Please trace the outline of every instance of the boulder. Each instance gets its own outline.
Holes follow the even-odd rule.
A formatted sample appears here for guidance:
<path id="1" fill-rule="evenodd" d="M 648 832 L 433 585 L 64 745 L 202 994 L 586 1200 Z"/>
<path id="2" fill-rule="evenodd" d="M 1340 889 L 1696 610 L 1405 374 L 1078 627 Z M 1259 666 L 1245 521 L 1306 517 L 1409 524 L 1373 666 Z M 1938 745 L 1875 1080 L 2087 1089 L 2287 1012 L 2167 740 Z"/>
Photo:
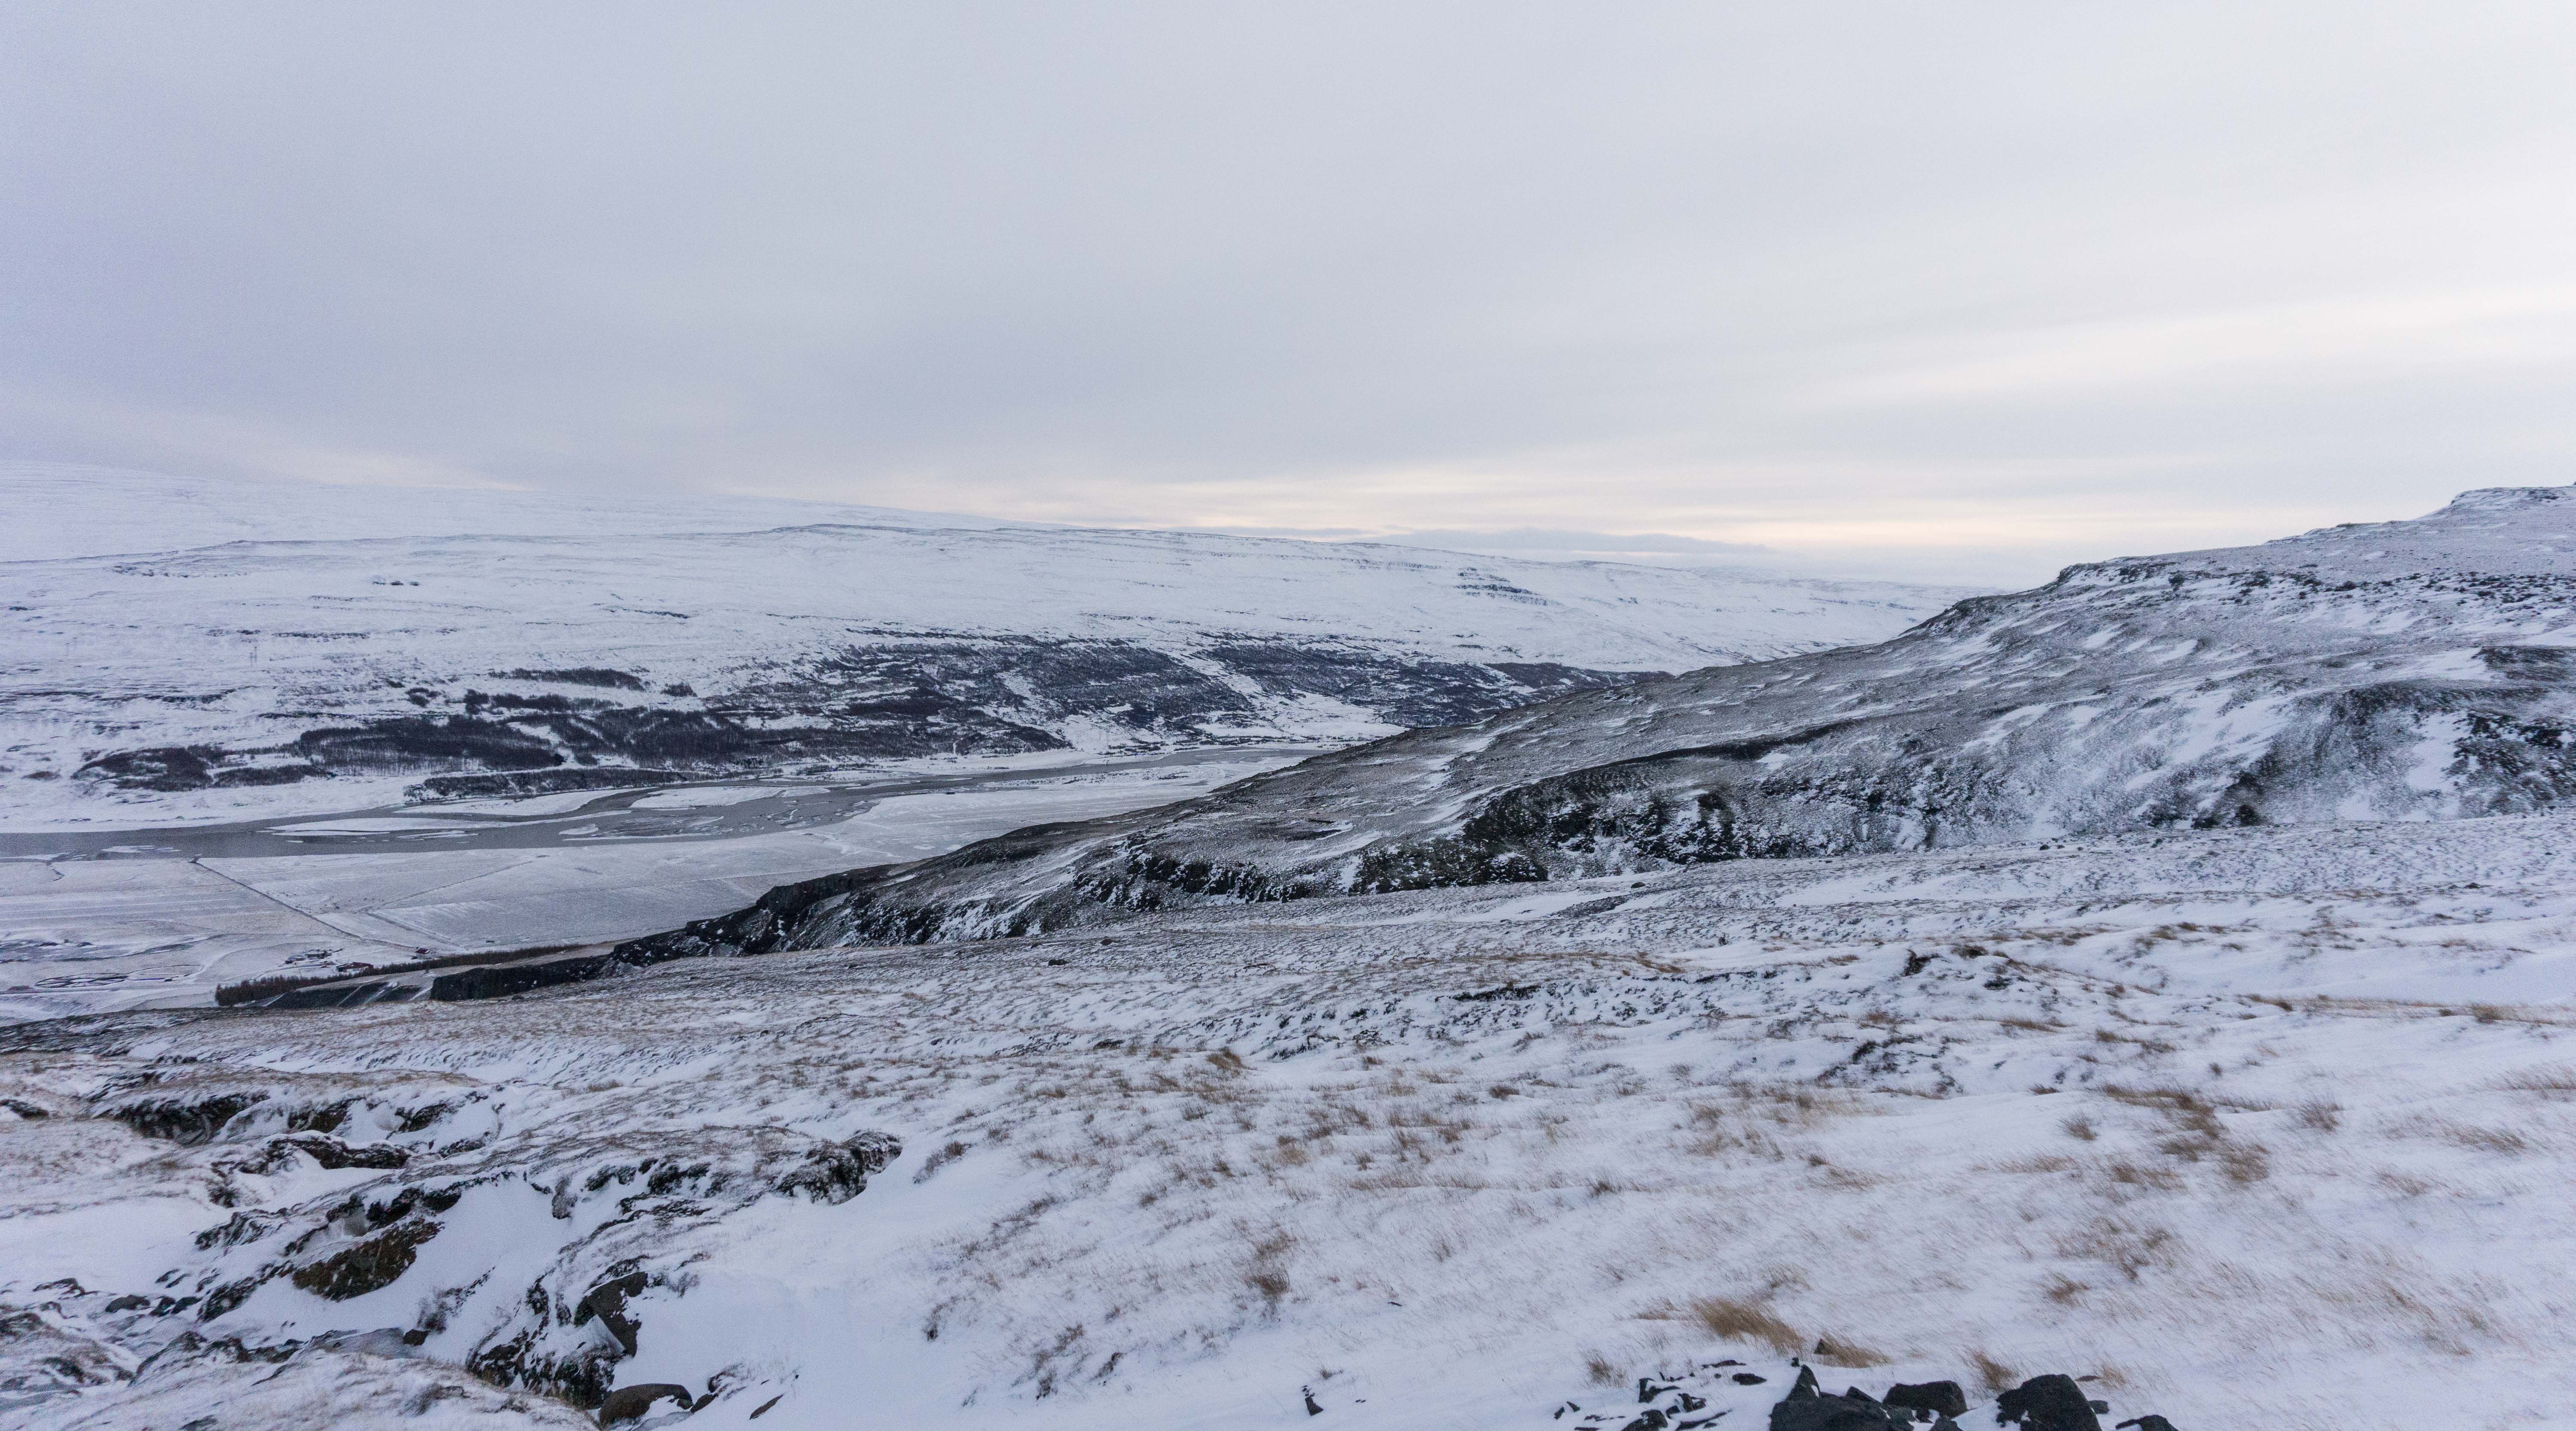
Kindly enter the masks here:
<path id="1" fill-rule="evenodd" d="M 2172 1422 L 2160 1415 L 2149 1414 L 2118 1423 L 2119 1431 L 2127 1431 L 2127 1428 L 2136 1428 L 2136 1431 L 2177 1431 Z"/>
<path id="2" fill-rule="evenodd" d="M 610 1392 L 599 1408 L 599 1421 L 603 1427 L 643 1418 L 658 1401 L 669 1398 L 683 1408 L 691 1406 L 693 1398 L 685 1386 L 667 1383 L 647 1383 L 617 1389 Z"/>
<path id="3" fill-rule="evenodd" d="M 1887 1406 L 1929 1412 L 1936 1416 L 1956 1417 L 1967 1413 L 1967 1401 L 1958 1382 L 1944 1381 L 1916 1384 L 1898 1384 L 1890 1388 L 1883 1399 Z"/>
<path id="4" fill-rule="evenodd" d="M 1829 1396 L 1821 1394 L 1812 1368 L 1802 1367 L 1800 1377 L 1787 1396 L 1770 1410 L 1769 1431 L 1911 1431 L 1911 1413 L 1892 1409 L 1863 1395 L 1851 1394 Z"/>
<path id="5" fill-rule="evenodd" d="M 1998 1423 L 2021 1425 L 2025 1431 L 2102 1431 L 2089 1399 L 2072 1376 L 2049 1374 L 2031 1378 L 2018 1387 L 2001 1394 L 1995 1403 Z"/>

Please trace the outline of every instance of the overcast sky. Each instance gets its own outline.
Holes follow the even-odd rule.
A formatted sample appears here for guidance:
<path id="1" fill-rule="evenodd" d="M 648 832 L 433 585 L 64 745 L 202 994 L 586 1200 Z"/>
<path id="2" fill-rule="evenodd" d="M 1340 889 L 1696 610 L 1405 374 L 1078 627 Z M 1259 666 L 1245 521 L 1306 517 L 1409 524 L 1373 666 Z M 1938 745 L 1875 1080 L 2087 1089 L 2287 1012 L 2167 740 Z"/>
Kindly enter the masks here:
<path id="1" fill-rule="evenodd" d="M 1406 530 L 1661 534 L 1668 556 L 1756 545 L 1840 570 L 2017 585 L 2075 559 L 2258 539 L 2328 522 L 2418 515 L 2462 487 L 2576 481 L 2576 4 L 2311 3 L 1229 4 L 169 5 L 16 2 L 0 9 L 0 456 L 335 480 L 765 493 L 1067 521 L 1381 533 Z"/>

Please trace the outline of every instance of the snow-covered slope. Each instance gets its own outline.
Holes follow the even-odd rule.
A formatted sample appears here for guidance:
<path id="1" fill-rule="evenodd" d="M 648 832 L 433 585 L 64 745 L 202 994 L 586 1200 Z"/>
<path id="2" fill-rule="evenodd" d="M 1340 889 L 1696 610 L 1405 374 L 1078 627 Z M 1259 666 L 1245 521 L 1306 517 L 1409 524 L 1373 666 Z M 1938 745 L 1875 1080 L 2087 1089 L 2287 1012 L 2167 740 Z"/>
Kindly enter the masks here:
<path id="1" fill-rule="evenodd" d="M 443 771 L 448 792 L 584 788 L 684 771 L 763 772 L 878 758 L 1141 746 L 1235 738 L 1358 738 L 1469 719 L 1544 696 L 1676 670 L 1878 639 L 1931 613 L 1956 591 L 1601 564 L 1542 564 L 1393 547 L 1005 524 L 779 502 L 724 509 L 703 501 L 592 508 L 525 494 L 263 487 L 23 466 L 0 474 L 0 503 L 51 518 L 65 550 L 121 552 L 0 564 L 0 820 L 140 819 L 369 802 Z"/>
<path id="2" fill-rule="evenodd" d="M 2557 814 L 2424 825 L 2264 826 L 1925 854 L 1736 862 L 1637 877 L 1166 911 L 1125 926 L 959 949 L 869 949 L 676 964 L 528 998 L 322 1010 L 133 1012 L 0 1030 L 0 1418 L 31 1431 L 567 1427 L 648 1401 L 646 1427 L 804 1431 L 1002 1426 L 1060 1431 L 1594 1431 L 1761 1428 L 1806 1359 L 1831 1391 L 1955 1380 L 1982 1431 L 2002 1389 L 2041 1372 L 2077 1377 L 2110 1424 L 2159 1413 L 2178 1427 L 2431 1431 L 2563 1425 L 2576 1398 L 2576 1320 L 2568 1315 L 2576 1158 L 2576 824 Z"/>
<path id="3" fill-rule="evenodd" d="M 2079 565 L 2036 591 L 1970 600 L 1882 645 L 1723 668 L 1530 705 L 1461 729 L 1420 731 L 1310 760 L 1169 809 L 1003 837 L 915 866 L 860 872 L 774 892 L 757 909 L 639 948 L 639 958 L 712 949 L 815 948 L 848 941 L 961 937 L 1052 927 L 1183 902 L 1547 879 L 1733 858 L 1922 849 L 2143 829 L 2340 820 L 2436 820 L 2547 809 L 2576 794 L 2576 488 L 2477 490 L 2419 521 L 2339 527 L 2254 547 Z"/>

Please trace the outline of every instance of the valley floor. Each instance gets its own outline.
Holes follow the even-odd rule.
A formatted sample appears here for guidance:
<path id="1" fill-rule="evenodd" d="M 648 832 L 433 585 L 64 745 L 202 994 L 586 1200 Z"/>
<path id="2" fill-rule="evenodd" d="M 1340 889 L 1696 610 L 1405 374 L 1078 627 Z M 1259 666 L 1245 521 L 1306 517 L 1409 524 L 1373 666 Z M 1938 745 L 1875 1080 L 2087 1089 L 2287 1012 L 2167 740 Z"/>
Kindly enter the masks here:
<path id="1" fill-rule="evenodd" d="M 2540 817 L 2433 825 L 2268 828 L 1847 861 L 1751 862 L 1589 882 L 1184 911 L 1078 936 L 690 963 L 508 1001 L 303 1012 L 132 1011 L 0 1029 L 0 1407 L 11 1424 L 53 1428 L 588 1425 L 600 1390 L 668 1383 L 639 1425 L 803 1427 L 1625 1427 L 1642 1377 L 1692 1373 L 1727 1427 L 1756 1426 L 1805 1358 L 1832 1389 L 1954 1378 L 1980 1403 L 2022 1375 L 2074 1374 L 2121 1419 L 2159 1412 L 2183 1430 L 2563 1426 L 2576 1389 L 2576 819 Z"/>
<path id="2" fill-rule="evenodd" d="M 351 972 L 460 953 L 625 940 L 740 908 L 780 884 L 865 865 L 915 860 L 1036 822 L 1097 817 L 1184 798 L 1312 753 L 1308 747 L 1236 746 L 1081 760 L 1035 757 L 941 760 L 797 781 L 720 781 L 687 786 L 414 804 L 330 817 L 307 810 L 221 826 L 179 824 L 105 832 L 0 833 L 0 1022 L 128 1008 L 207 1005 L 220 985 L 275 975 Z"/>

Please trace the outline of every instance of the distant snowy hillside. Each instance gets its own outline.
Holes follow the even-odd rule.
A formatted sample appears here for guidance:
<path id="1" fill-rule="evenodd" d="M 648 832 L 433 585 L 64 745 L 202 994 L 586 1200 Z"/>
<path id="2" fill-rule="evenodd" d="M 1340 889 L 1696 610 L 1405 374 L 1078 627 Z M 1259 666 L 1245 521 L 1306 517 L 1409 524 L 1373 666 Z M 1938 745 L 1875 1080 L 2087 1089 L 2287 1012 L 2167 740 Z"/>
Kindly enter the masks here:
<path id="1" fill-rule="evenodd" d="M 356 485 L 198 477 L 62 463 L 0 461 L 0 494 L 6 495 L 12 520 L 0 528 L 0 562 L 157 553 L 233 542 L 317 541 L 472 534 L 499 536 L 587 536 L 731 532 L 828 522 L 879 526 L 990 529 L 1047 525 L 879 507 L 731 496 L 620 495 L 612 499 L 536 491 Z"/>
<path id="2" fill-rule="evenodd" d="M 755 909 L 638 947 L 639 955 L 957 937 L 1062 926 L 1172 904 L 1559 878 L 1727 859 L 1914 850 L 2127 831 L 2343 820 L 2430 820 L 2541 811 L 2576 794 L 2576 488 L 2477 490 L 2419 521 L 2337 527 L 2259 546 L 2080 565 L 2033 592 L 1971 600 L 1885 644 L 1693 674 L 1535 704 L 1463 729 L 1417 732 L 1314 759 L 1160 811 L 1018 833 L 898 870 L 863 871 L 774 892 Z"/>
<path id="3" fill-rule="evenodd" d="M 0 471 L 21 552 L 35 530 L 76 556 L 0 564 L 0 820 L 159 818 L 277 807 L 285 796 L 347 808 L 425 780 L 446 794 L 591 788 L 695 774 L 776 772 L 865 759 L 1151 746 L 1228 739 L 1355 739 L 1474 719 L 1530 700 L 1676 670 L 1880 639 L 1938 609 L 1955 590 L 1594 564 L 1551 564 L 1378 546 L 1023 525 L 806 504 L 695 499 L 588 505 L 538 494 L 268 486 L 25 465 Z"/>

